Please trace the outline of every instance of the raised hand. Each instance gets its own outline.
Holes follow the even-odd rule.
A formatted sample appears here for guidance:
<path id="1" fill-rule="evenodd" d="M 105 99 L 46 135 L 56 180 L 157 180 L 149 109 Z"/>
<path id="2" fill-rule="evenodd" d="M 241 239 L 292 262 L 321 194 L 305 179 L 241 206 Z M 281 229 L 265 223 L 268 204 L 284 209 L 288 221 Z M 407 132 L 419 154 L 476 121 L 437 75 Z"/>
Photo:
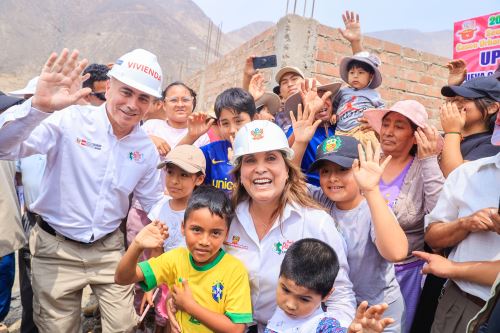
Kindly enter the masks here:
<path id="1" fill-rule="evenodd" d="M 170 152 L 171 148 L 167 142 L 163 139 L 159 137 L 153 135 L 149 135 L 150 138 L 155 145 L 157 149 L 159 154 L 164 157 L 165 156 Z"/>
<path id="2" fill-rule="evenodd" d="M 332 93 L 329 91 L 323 93 L 322 97 L 319 97 L 317 90 L 317 86 L 318 82 L 314 79 L 308 79 L 301 83 L 301 88 L 300 92 L 302 101 L 305 108 L 309 107 L 310 111 L 315 114 L 324 108 L 326 100 L 331 97 Z"/>
<path id="3" fill-rule="evenodd" d="M 445 133 L 454 132 L 459 132 L 461 133 L 464 127 L 465 123 L 466 113 L 462 107 L 460 111 L 455 102 L 445 102 L 440 108 L 440 117 L 441 125 Z"/>
<path id="4" fill-rule="evenodd" d="M 194 143 L 199 137 L 208 132 L 208 131 L 213 124 L 215 120 L 211 118 L 205 113 L 198 112 L 190 115 L 187 122 L 188 129 L 188 133 L 187 135 L 191 138 Z"/>
<path id="5" fill-rule="evenodd" d="M 467 72 L 466 63 L 464 60 L 460 59 L 454 59 L 447 63 L 446 67 L 447 67 L 449 71 L 448 80 L 448 85 L 457 85 L 457 86 L 462 84 L 466 77 Z"/>
<path id="6" fill-rule="evenodd" d="M 249 93 L 251 94 L 255 101 L 257 100 L 264 95 L 265 92 L 264 77 L 262 73 L 257 73 L 252 76 L 252 77 L 250 81 L 249 88 Z"/>
<path id="7" fill-rule="evenodd" d="M 253 60 L 256 56 L 254 55 L 250 55 L 252 56 L 247 57 L 245 61 L 244 70 L 244 75 L 250 77 L 251 77 L 258 72 L 257 71 L 253 66 Z"/>
<path id="8" fill-rule="evenodd" d="M 359 159 L 354 160 L 352 167 L 354 177 L 359 187 L 362 192 L 368 192 L 378 188 L 381 177 L 385 168 L 393 157 L 390 155 L 386 157 L 384 161 L 380 164 L 381 149 L 379 144 L 375 145 L 375 151 L 372 147 L 372 142 L 368 140 L 364 151 L 362 145 L 358 143 L 358 151 Z"/>
<path id="9" fill-rule="evenodd" d="M 361 27 L 359 19 L 359 15 L 354 12 L 345 11 L 347 12 L 341 16 L 345 26 L 344 30 L 340 28 L 338 29 L 340 33 L 345 39 L 351 43 L 361 40 Z"/>
<path id="10" fill-rule="evenodd" d="M 303 113 L 302 110 L 302 106 L 300 103 L 297 108 L 297 119 L 291 110 L 290 112 L 290 116 L 292 123 L 294 138 L 294 142 L 308 144 L 314 135 L 317 128 L 320 124 L 322 120 L 315 120 L 315 112 L 312 112 L 307 104 Z"/>
<path id="11" fill-rule="evenodd" d="M 414 134 L 417 144 L 417 155 L 418 159 L 423 159 L 427 157 L 436 156 L 439 154 L 438 141 L 439 143 L 440 135 L 438 132 L 437 128 L 431 125 L 429 125 L 423 128 L 418 127 Z"/>
<path id="12" fill-rule="evenodd" d="M 86 96 L 91 92 L 91 88 L 81 88 L 81 83 L 90 77 L 90 73 L 84 76 L 79 75 L 87 65 L 88 61 L 85 59 L 78 61 L 78 51 L 74 49 L 70 55 L 68 49 L 64 49 L 59 56 L 56 53 L 52 53 L 45 64 L 40 75 L 34 96 L 32 100 L 32 106 L 37 109 L 44 112 L 51 113 L 65 108 L 76 103 L 81 98 Z"/>
<path id="13" fill-rule="evenodd" d="M 384 329 L 391 324 L 394 323 L 394 319 L 390 318 L 382 318 L 383 313 L 385 312 L 388 307 L 389 306 L 385 303 L 374 305 L 368 308 L 368 302 L 364 301 L 358 306 L 355 317 L 348 329 L 347 333 L 378 333 L 383 332 Z"/>
<path id="14" fill-rule="evenodd" d="M 137 244 L 140 249 L 151 249 L 163 247 L 163 243 L 168 237 L 168 227 L 157 219 L 144 227 L 137 235 L 134 239 L 134 243 Z"/>

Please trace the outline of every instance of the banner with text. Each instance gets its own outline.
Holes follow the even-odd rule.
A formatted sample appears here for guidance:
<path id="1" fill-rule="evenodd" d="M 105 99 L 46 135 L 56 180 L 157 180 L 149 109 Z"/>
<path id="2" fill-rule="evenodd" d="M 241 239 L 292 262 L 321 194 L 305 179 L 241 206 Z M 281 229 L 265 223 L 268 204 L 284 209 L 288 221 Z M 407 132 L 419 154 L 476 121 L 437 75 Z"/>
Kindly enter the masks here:
<path id="1" fill-rule="evenodd" d="M 495 70 L 500 62 L 500 12 L 469 19 L 454 23 L 454 46 L 453 59 L 463 59 L 467 64 L 467 80 L 477 77 L 491 75 Z"/>

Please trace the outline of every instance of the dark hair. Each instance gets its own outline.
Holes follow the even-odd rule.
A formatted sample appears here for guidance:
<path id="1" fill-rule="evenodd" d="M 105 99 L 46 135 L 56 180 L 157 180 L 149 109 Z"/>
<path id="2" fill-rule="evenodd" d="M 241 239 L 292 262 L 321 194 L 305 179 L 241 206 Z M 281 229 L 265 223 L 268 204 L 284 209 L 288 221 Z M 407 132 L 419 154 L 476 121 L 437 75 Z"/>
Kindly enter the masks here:
<path id="1" fill-rule="evenodd" d="M 366 71 L 370 73 L 370 74 L 374 74 L 375 72 L 373 68 L 368 64 L 364 62 L 356 60 L 353 60 L 348 63 L 347 69 L 348 73 L 351 69 L 356 68 L 361 68 Z"/>
<path id="2" fill-rule="evenodd" d="M 291 280 L 297 285 L 310 289 L 321 295 L 322 298 L 326 297 L 331 290 L 339 270 L 339 263 L 338 258 L 333 248 L 329 245 L 321 240 L 310 238 L 304 238 L 292 244 L 286 253 L 281 265 L 280 272 L 280 277 L 284 277 Z"/>
<path id="3" fill-rule="evenodd" d="M 84 75 L 88 73 L 90 74 L 90 78 L 83 82 L 82 86 L 85 88 L 89 88 L 94 89 L 94 82 L 101 81 L 106 81 L 110 79 L 107 75 L 109 69 L 107 65 L 94 63 L 86 67 L 84 71 L 83 70 L 83 75 Z"/>
<path id="4" fill-rule="evenodd" d="M 197 102 L 197 95 L 195 91 L 184 83 L 180 81 L 175 81 L 170 84 L 163 90 L 162 95 L 162 99 L 164 100 L 167 94 L 169 89 L 175 86 L 181 86 L 187 89 L 193 99 L 193 111 L 195 110 Z"/>
<path id="5" fill-rule="evenodd" d="M 413 156 L 416 156 L 418 149 L 418 148 L 417 144 L 414 144 L 411 149 L 410 148 L 409 154 Z M 413 133 L 417 130 L 418 126 L 412 121 L 409 118 L 405 117 L 406 118 L 407 118 L 410 125 L 413 131 Z M 391 112 L 387 112 L 382 118 L 382 122 L 387 116 L 387 115 L 395 111 L 389 111 Z"/>
<path id="6" fill-rule="evenodd" d="M 496 101 L 488 97 L 484 97 L 480 98 L 472 99 L 473 100 L 475 105 L 481 113 L 485 122 L 485 126 L 487 127 L 489 134 L 493 133 L 494 128 L 495 124 L 496 115 L 498 111 L 494 113 L 490 114 L 488 114 L 488 110 Z"/>
<path id="7" fill-rule="evenodd" d="M 244 112 L 248 114 L 252 120 L 256 112 L 255 102 L 252 96 L 246 91 L 240 88 L 228 88 L 216 97 L 214 109 L 217 118 L 220 118 L 223 109 L 230 109 L 234 110 L 238 114 Z"/>
<path id="8" fill-rule="evenodd" d="M 194 190 L 188 202 L 184 216 L 184 220 L 186 222 L 192 212 L 204 208 L 208 208 L 208 209 L 212 215 L 216 215 L 225 220 L 227 226 L 229 229 L 233 215 L 233 211 L 230 199 L 228 197 L 223 190 L 207 185 L 201 185 Z"/>

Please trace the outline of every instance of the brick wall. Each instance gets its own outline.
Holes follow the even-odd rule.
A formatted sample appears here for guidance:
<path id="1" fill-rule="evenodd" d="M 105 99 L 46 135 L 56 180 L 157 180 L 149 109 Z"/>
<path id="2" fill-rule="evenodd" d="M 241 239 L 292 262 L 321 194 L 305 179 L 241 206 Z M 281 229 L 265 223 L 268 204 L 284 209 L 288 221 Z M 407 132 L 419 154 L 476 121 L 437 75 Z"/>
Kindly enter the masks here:
<path id="1" fill-rule="evenodd" d="M 276 54 L 278 58 L 278 66 L 294 65 L 303 69 L 306 76 L 316 77 L 323 83 L 333 80 L 340 80 L 338 64 L 343 57 L 352 54 L 349 43 L 343 39 L 337 29 L 320 24 L 315 20 L 289 15 L 280 20 L 277 25 L 264 32 L 226 55 L 221 59 L 207 66 L 205 70 L 197 73 L 186 81 L 200 94 L 200 109 L 206 109 L 212 106 L 217 94 L 232 86 L 241 86 L 242 70 L 246 57 L 253 54 L 258 55 Z M 364 48 L 380 57 L 382 64 L 380 68 L 383 76 L 383 83 L 378 89 L 388 106 L 401 99 L 414 99 L 425 105 L 434 124 L 438 125 L 438 109 L 442 101 L 439 89 L 446 84 L 447 72 L 445 65 L 449 59 L 373 38 L 365 37 L 363 43 Z M 267 79 L 269 91 L 275 84 L 274 75 L 278 69 L 267 69 L 263 71 Z"/>
<path id="2" fill-rule="evenodd" d="M 216 96 L 224 90 L 231 87 L 241 87 L 243 74 L 242 73 L 243 68 L 246 58 L 251 55 L 268 55 L 276 53 L 275 42 L 276 27 L 272 27 L 239 47 L 228 53 L 222 58 L 210 64 L 203 70 L 196 73 L 185 81 L 186 83 L 198 93 L 198 103 L 197 110 L 202 111 L 207 110 L 213 106 Z M 264 71 L 266 80 L 270 80 L 271 71 Z"/>

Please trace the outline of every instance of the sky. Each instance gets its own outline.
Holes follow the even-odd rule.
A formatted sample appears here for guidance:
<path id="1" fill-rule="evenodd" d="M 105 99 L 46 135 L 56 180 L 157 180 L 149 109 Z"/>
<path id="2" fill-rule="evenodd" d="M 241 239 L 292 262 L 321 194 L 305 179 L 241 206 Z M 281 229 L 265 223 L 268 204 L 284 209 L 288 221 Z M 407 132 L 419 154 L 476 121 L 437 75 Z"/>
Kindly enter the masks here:
<path id="1" fill-rule="evenodd" d="M 323 24 L 334 27 L 339 27 L 343 26 L 341 15 L 348 9 L 359 13 L 363 32 L 370 32 L 397 29 L 414 29 L 426 32 L 445 30 L 453 30 L 453 22 L 493 13 L 500 9 L 500 0 L 339 0 L 315 0 L 314 18 Z M 286 13 L 287 0 L 193 0 L 217 26 L 222 22 L 222 31 L 228 32 L 242 27 L 256 21 L 268 21 L 277 22 Z M 313 0 L 289 0 L 289 13 L 293 13 L 293 6 L 296 1 L 296 14 L 303 15 L 304 3 L 307 3 L 305 16 L 310 17 Z"/>

